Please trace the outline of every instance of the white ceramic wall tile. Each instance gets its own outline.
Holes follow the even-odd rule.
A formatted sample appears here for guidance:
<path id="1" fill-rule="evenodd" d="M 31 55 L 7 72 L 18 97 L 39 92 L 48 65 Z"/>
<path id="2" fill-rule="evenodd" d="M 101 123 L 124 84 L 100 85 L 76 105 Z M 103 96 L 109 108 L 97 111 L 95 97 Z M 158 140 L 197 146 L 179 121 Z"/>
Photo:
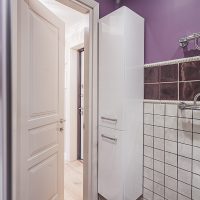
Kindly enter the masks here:
<path id="1" fill-rule="evenodd" d="M 178 146 L 178 154 L 185 157 L 192 158 L 192 146 L 190 145 L 183 144 L 179 143 Z"/>
<path id="2" fill-rule="evenodd" d="M 160 104 L 151 102 L 153 103 L 144 103 L 144 146 L 144 155 L 144 177 L 146 177 L 144 180 L 145 187 L 150 189 L 144 189 L 144 198 L 147 200 L 200 200 L 200 111 L 195 111 L 187 110 L 181 111 L 178 109 L 176 104 Z M 154 191 L 154 194 L 149 190 Z M 165 198 L 164 195 L 164 190 L 165 192 Z M 194 186 L 192 190 L 192 185 Z"/>
<path id="3" fill-rule="evenodd" d="M 165 128 L 165 139 L 177 142 L 177 130 L 173 129 Z"/>
<path id="4" fill-rule="evenodd" d="M 166 104 L 166 115 L 169 116 L 175 116 L 176 118 L 177 114 L 177 105 L 170 104 Z"/>
<path id="5" fill-rule="evenodd" d="M 145 146 L 144 147 L 144 155 L 149 157 L 153 158 L 153 148 Z"/>
<path id="6" fill-rule="evenodd" d="M 198 161 L 193 160 L 193 173 L 195 173 L 199 175 L 200 175 L 200 162 Z"/>
<path id="7" fill-rule="evenodd" d="M 191 200 L 191 198 L 186 197 L 180 194 L 178 194 L 178 200 Z"/>
<path id="8" fill-rule="evenodd" d="M 156 194 L 154 194 L 154 200 L 164 200 L 164 198 Z"/>
<path id="9" fill-rule="evenodd" d="M 177 167 L 172 166 L 167 164 L 165 164 L 165 174 L 173 178 L 177 179 Z"/>
<path id="10" fill-rule="evenodd" d="M 200 134 L 194 133 L 193 136 L 193 145 L 199 147 L 200 147 Z"/>
<path id="11" fill-rule="evenodd" d="M 144 167 L 144 177 L 145 177 L 149 179 L 153 180 L 153 170 L 148 168 Z"/>
<path id="12" fill-rule="evenodd" d="M 144 125 L 144 134 L 147 135 L 153 136 L 153 126 L 151 125 Z"/>
<path id="13" fill-rule="evenodd" d="M 156 160 L 154 160 L 154 170 L 155 170 L 161 173 L 164 173 L 164 163 Z"/>
<path id="14" fill-rule="evenodd" d="M 154 124 L 155 126 L 159 126 L 164 127 L 164 116 L 156 115 L 154 115 Z"/>
<path id="15" fill-rule="evenodd" d="M 186 184 L 182 182 L 178 181 L 178 191 L 179 193 L 184 195 L 190 198 L 191 198 L 191 185 Z"/>
<path id="16" fill-rule="evenodd" d="M 192 119 L 180 118 L 178 120 L 178 129 L 181 130 L 187 131 L 190 132 L 192 131 Z"/>
<path id="17" fill-rule="evenodd" d="M 177 166 L 177 155 L 171 153 L 165 152 L 165 162 L 168 164 L 175 166 Z"/>
<path id="18" fill-rule="evenodd" d="M 170 152 L 176 154 L 177 154 L 177 142 L 173 142 L 171 141 L 165 140 L 165 151 Z"/>
<path id="19" fill-rule="evenodd" d="M 153 181 L 146 178 L 144 178 L 144 187 L 152 191 L 153 191 Z"/>
<path id="20" fill-rule="evenodd" d="M 144 188 L 143 195 L 146 200 L 153 200 L 153 192 L 148 190 Z"/>
<path id="21" fill-rule="evenodd" d="M 198 133 L 200 133 L 200 120 L 195 120 L 194 118 L 193 123 L 193 132 Z"/>
<path id="22" fill-rule="evenodd" d="M 153 169 L 153 159 L 148 157 L 144 156 L 144 166 L 149 168 L 152 169 Z"/>
<path id="23" fill-rule="evenodd" d="M 152 136 L 144 135 L 144 145 L 148 146 L 153 147 L 153 137 Z"/>
<path id="24" fill-rule="evenodd" d="M 160 115 L 164 115 L 165 113 L 165 104 L 154 104 L 154 114 Z"/>
<path id="25" fill-rule="evenodd" d="M 196 119 L 200 119 L 200 111 L 198 110 L 194 110 L 193 113 L 193 118 Z"/>
<path id="26" fill-rule="evenodd" d="M 177 129 L 177 117 L 175 117 L 165 116 L 165 127 L 175 129 Z"/>
<path id="27" fill-rule="evenodd" d="M 159 195 L 164 197 L 164 186 L 161 185 L 154 182 L 154 192 Z"/>
<path id="28" fill-rule="evenodd" d="M 153 114 L 153 104 L 151 103 L 144 103 L 144 113 Z"/>
<path id="29" fill-rule="evenodd" d="M 164 185 L 164 174 L 154 171 L 154 181 L 162 185 Z"/>
<path id="30" fill-rule="evenodd" d="M 164 150 L 164 139 L 156 138 L 154 138 L 154 148 L 161 149 L 159 150 Z"/>
<path id="31" fill-rule="evenodd" d="M 165 176 L 165 185 L 166 187 L 171 189 L 177 191 L 177 180 L 167 176 Z"/>
<path id="32" fill-rule="evenodd" d="M 177 192 L 174 191 L 167 188 L 165 188 L 165 198 L 168 200 L 177 200 Z"/>
<path id="33" fill-rule="evenodd" d="M 178 142 L 186 144 L 192 145 L 192 132 L 189 132 L 178 130 Z"/>
<path id="34" fill-rule="evenodd" d="M 196 188 L 200 189 L 200 176 L 195 174 L 193 174 L 193 179 L 192 177 L 193 182 L 192 180 L 192 186 L 196 187 Z"/>
<path id="35" fill-rule="evenodd" d="M 200 198 L 200 190 L 196 188 L 192 187 L 192 199 L 195 200 L 199 200 Z"/>
<path id="36" fill-rule="evenodd" d="M 154 126 L 154 135 L 155 137 L 164 138 L 164 127 L 160 127 Z"/>
<path id="37" fill-rule="evenodd" d="M 196 147 L 193 147 L 193 159 L 200 161 L 200 148 Z"/>
<path id="38" fill-rule="evenodd" d="M 153 115 L 151 114 L 144 114 L 144 124 L 153 125 Z"/>
<path id="39" fill-rule="evenodd" d="M 164 162 L 164 151 L 156 149 L 154 149 L 154 159 L 156 159 L 156 160 Z"/>
<path id="40" fill-rule="evenodd" d="M 191 184 L 192 178 L 192 173 L 181 169 L 178 169 L 178 180 L 179 180 L 185 183 L 190 184 Z"/>
<path id="41" fill-rule="evenodd" d="M 185 170 L 190 171 L 192 170 L 192 160 L 191 159 L 180 156 L 178 156 L 178 167 Z"/>
<path id="42" fill-rule="evenodd" d="M 182 118 L 192 118 L 192 110 L 182 110 L 178 109 L 178 116 Z"/>

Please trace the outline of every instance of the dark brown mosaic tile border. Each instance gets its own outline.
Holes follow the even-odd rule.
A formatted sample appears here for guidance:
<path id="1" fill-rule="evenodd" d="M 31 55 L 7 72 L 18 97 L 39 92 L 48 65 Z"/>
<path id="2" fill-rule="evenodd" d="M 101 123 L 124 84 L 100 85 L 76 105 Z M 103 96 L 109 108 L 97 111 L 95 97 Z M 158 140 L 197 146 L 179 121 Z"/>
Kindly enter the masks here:
<path id="1" fill-rule="evenodd" d="M 160 100 L 177 100 L 178 98 L 178 82 L 174 82 L 176 83 L 160 83 Z"/>
<path id="2" fill-rule="evenodd" d="M 193 100 L 194 96 L 198 93 L 200 92 L 200 61 L 189 61 L 191 62 L 186 62 L 174 64 L 165 65 L 161 66 L 150 67 L 146 67 L 144 70 L 144 98 L 146 99 L 157 100 L 180 100 L 189 101 Z"/>

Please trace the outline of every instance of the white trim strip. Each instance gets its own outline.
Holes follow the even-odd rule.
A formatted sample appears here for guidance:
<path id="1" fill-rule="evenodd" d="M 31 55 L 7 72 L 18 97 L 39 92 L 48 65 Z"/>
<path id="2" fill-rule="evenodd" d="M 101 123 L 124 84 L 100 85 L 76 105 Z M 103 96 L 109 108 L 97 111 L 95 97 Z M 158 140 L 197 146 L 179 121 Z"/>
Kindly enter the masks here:
<path id="1" fill-rule="evenodd" d="M 177 100 L 178 101 L 172 100 L 156 100 L 144 99 L 144 103 L 151 103 L 164 104 L 178 104 L 181 102 Z"/>
<path id="2" fill-rule="evenodd" d="M 160 62 L 147 64 L 144 65 L 145 68 L 152 67 L 160 66 L 169 65 L 182 63 L 186 62 L 199 61 L 200 61 L 200 56 L 194 56 L 196 57 L 192 57 L 179 59 L 172 60 Z"/>
<path id="3" fill-rule="evenodd" d="M 144 101 L 142 102 L 146 103 L 150 103 L 165 104 L 179 104 L 181 102 L 188 103 L 186 104 L 193 105 L 194 103 L 194 101 L 188 101 L 174 100 L 158 100 L 144 99 Z M 200 105 L 200 102 L 197 102 L 197 105 Z"/>

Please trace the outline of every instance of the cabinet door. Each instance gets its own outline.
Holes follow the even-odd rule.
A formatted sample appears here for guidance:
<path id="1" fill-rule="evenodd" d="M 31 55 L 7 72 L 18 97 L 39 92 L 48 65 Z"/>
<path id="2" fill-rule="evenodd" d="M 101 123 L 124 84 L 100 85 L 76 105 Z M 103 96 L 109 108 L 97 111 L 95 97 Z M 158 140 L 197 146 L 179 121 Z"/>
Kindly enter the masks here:
<path id="1" fill-rule="evenodd" d="M 123 96 L 124 90 L 124 58 L 123 54 L 124 38 L 122 18 L 119 16 L 107 16 L 100 21 L 99 34 L 99 68 L 99 109 L 100 117 L 99 121 L 100 125 L 117 129 L 123 130 L 123 100 L 124 94 Z"/>
<path id="2" fill-rule="evenodd" d="M 123 165 L 122 147 L 123 141 L 122 139 L 124 134 L 120 133 L 123 131 L 117 131 L 113 129 L 103 127 L 99 127 L 99 155 L 98 176 L 98 192 L 104 197 L 109 200 L 122 200 L 123 198 L 123 170 L 122 163 Z"/>

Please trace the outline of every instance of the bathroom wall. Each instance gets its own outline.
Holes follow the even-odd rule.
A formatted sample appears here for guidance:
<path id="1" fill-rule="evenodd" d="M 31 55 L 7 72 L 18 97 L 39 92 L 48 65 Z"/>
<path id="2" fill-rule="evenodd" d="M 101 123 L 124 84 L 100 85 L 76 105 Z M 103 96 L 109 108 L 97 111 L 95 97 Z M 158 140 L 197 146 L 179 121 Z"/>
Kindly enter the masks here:
<path id="1" fill-rule="evenodd" d="M 195 58 L 182 59 L 145 65 L 145 89 L 144 112 L 144 188 L 143 192 L 145 200 L 199 200 L 200 198 L 200 111 L 185 110 L 181 111 L 178 107 L 178 103 L 183 100 L 190 104 L 196 93 L 200 92 L 200 57 L 193 57 Z"/>
<path id="2" fill-rule="evenodd" d="M 172 61 L 158 63 L 147 65 L 145 65 L 144 74 L 144 91 L 145 99 L 160 100 L 185 100 L 190 101 L 194 99 L 195 94 L 200 93 L 200 57 L 194 57 L 192 58 L 184 59 Z"/>
<path id="3" fill-rule="evenodd" d="M 145 18 L 145 63 L 150 63 L 170 60 L 180 58 L 186 57 L 190 57 L 200 55 L 200 51 L 193 50 L 193 46 L 189 46 L 189 47 L 183 50 L 179 45 L 178 40 L 182 37 L 195 32 L 200 32 L 200 29 L 197 22 L 197 19 L 200 19 L 200 11 L 199 13 L 200 1 L 198 0 L 166 0 L 126 0 L 122 0 L 120 6 L 126 6 Z M 100 6 L 100 18 L 119 8 L 115 2 L 115 0 L 96 0 Z"/>
<path id="4" fill-rule="evenodd" d="M 192 110 L 182 112 L 178 109 L 176 104 L 164 103 L 145 103 L 144 106 L 144 176 L 144 199 L 151 200 L 162 200 L 166 199 L 171 200 L 200 200 L 200 111 L 190 111 Z"/>
<path id="5" fill-rule="evenodd" d="M 122 0 L 121 6 L 126 6 L 145 18 L 145 63 L 154 63 L 145 65 L 145 74 L 144 93 L 145 97 L 144 104 L 144 188 L 143 192 L 145 200 L 200 200 L 200 111 L 181 111 L 178 107 L 179 101 L 184 101 L 191 103 L 196 93 L 200 92 L 200 57 L 193 57 L 199 55 L 200 51 L 194 50 L 193 46 L 189 46 L 186 50 L 179 47 L 178 39 L 194 32 L 200 32 L 200 28 L 197 25 L 197 21 L 200 17 L 199 9 L 200 5 L 200 0 L 166 0 Z M 110 4 L 109 8 L 106 12 L 101 11 L 101 17 L 117 8 L 116 4 Z M 101 2 L 99 0 L 101 9 L 102 7 Z"/>
<path id="6" fill-rule="evenodd" d="M 197 55 L 200 55 L 199 51 L 196 51 L 190 48 L 184 52 L 179 46 L 178 40 L 182 37 L 195 32 L 200 32 L 200 29 L 198 25 L 198 19 L 200 19 L 200 11 L 199 13 L 200 1 L 198 0 L 122 0 L 121 6 L 125 5 L 145 18 L 145 63 L 159 62 L 162 61 L 180 58 Z"/>
<path id="7" fill-rule="evenodd" d="M 115 10 L 116 6 L 115 8 L 115 0 L 95 0 L 99 3 L 100 13 L 100 18 L 110 13 Z"/>

